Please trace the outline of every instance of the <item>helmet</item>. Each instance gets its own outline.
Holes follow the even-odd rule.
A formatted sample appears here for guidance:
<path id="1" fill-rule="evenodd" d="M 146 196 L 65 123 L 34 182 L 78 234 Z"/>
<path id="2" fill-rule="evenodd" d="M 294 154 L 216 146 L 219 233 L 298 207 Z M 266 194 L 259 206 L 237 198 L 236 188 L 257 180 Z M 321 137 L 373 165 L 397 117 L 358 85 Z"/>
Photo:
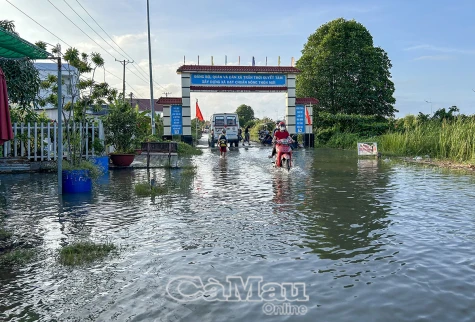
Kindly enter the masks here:
<path id="1" fill-rule="evenodd" d="M 286 128 L 286 126 L 284 122 L 280 122 L 279 125 L 280 131 L 284 131 Z"/>
<path id="2" fill-rule="evenodd" d="M 226 129 L 222 129 L 222 133 L 225 134 L 226 133 Z"/>

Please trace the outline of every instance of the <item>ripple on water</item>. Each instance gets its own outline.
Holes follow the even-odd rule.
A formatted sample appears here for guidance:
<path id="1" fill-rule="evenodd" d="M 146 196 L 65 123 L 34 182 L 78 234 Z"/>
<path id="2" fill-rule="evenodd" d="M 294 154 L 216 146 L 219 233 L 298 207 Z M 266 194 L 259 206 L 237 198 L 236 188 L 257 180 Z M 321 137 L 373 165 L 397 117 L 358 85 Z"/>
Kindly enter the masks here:
<path id="1" fill-rule="evenodd" d="M 205 283 L 209 277 L 225 283 L 227 276 L 262 276 L 265 282 L 304 282 L 311 301 L 304 303 L 310 311 L 298 321 L 438 320 L 469 321 L 475 319 L 472 311 L 475 285 L 474 226 L 471 198 L 473 194 L 473 179 L 410 166 L 377 162 L 359 162 L 352 152 L 316 149 L 294 152 L 294 167 L 290 172 L 274 169 L 268 158 L 269 148 L 252 147 L 247 149 L 232 149 L 225 160 L 220 159 L 216 150 L 204 149 L 204 155 L 190 159 L 198 168 L 195 177 L 182 176 L 180 170 L 173 169 L 111 171 L 91 195 L 57 197 L 54 192 L 56 181 L 55 175 L 35 174 L 2 177 L 1 191 L 5 227 L 30 239 L 40 253 L 35 261 L 21 269 L 8 270 L 0 267 L 0 319 L 11 320 L 37 315 L 39 320 L 119 320 L 140 321 L 157 319 L 190 321 L 205 320 L 223 320 L 250 321 L 263 320 L 262 303 L 197 301 L 181 304 L 167 295 L 167 282 L 178 276 L 199 276 Z M 120 246 L 120 255 L 83 267 L 70 269 L 59 266 L 55 260 L 57 248 L 78 239 L 111 241 Z M 152 198 L 137 198 L 132 185 L 154 177 L 158 184 L 168 187 L 169 194 Z M 271 320 L 293 321 L 292 317 L 278 316 Z"/>

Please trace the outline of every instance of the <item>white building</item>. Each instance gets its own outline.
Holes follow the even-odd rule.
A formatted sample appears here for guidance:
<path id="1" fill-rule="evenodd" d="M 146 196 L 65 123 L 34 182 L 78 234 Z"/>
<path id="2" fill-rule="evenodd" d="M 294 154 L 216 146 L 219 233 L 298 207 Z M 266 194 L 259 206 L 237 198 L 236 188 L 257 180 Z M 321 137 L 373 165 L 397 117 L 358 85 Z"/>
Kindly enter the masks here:
<path id="1" fill-rule="evenodd" d="M 74 95 L 76 100 L 78 96 L 78 90 L 76 86 L 79 80 L 78 72 L 76 68 L 68 64 L 62 64 L 62 95 L 64 99 L 64 104 L 71 101 Z M 49 75 L 58 76 L 58 68 L 57 63 L 33 63 L 39 72 L 40 80 L 42 81 L 47 79 Z M 57 104 L 52 104 L 48 103 L 45 107 L 37 110 L 38 113 L 45 112 L 48 117 L 52 120 L 58 120 L 58 113 Z M 51 94 L 51 91 L 49 90 L 40 89 L 39 96 L 42 98 L 44 98 Z"/>

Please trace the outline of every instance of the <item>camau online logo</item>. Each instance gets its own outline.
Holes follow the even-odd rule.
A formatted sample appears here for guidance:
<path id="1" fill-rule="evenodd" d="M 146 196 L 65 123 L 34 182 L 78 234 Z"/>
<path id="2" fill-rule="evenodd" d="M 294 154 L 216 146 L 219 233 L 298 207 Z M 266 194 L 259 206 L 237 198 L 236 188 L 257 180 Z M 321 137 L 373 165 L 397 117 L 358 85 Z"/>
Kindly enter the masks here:
<path id="1" fill-rule="evenodd" d="M 240 276 L 226 276 L 226 282 L 222 283 L 214 278 L 209 278 L 205 284 L 199 276 L 179 276 L 170 280 L 166 289 L 169 296 L 174 299 L 180 302 L 187 302 L 201 300 L 208 301 L 237 302 L 264 302 L 262 309 L 265 314 L 270 315 L 303 315 L 307 313 L 307 307 L 300 303 L 309 301 L 309 297 L 306 293 L 306 288 L 305 283 L 293 283 L 289 282 L 277 283 L 273 282 L 263 283 L 263 277 L 259 276 L 250 276 L 245 280 Z"/>

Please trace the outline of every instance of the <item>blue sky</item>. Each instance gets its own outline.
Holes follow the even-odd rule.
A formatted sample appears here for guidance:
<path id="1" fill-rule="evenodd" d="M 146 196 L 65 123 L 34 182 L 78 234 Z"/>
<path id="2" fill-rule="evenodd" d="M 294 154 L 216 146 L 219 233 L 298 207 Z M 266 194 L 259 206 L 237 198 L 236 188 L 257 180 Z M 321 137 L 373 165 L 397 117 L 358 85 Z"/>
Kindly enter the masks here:
<path id="1" fill-rule="evenodd" d="M 224 64 L 225 54 L 229 63 L 236 63 L 241 55 L 241 65 L 250 65 L 253 55 L 258 65 L 264 65 L 267 56 L 269 65 L 277 64 L 277 57 L 281 55 L 282 65 L 290 65 L 291 57 L 299 58 L 304 44 L 310 34 L 323 24 L 337 18 L 354 19 L 364 25 L 373 36 L 375 46 L 380 46 L 386 51 L 393 64 L 391 71 L 395 85 L 396 108 L 400 111 L 396 116 L 431 112 L 431 104 L 424 102 L 432 100 L 432 110 L 457 105 L 464 114 L 475 114 L 475 85 L 474 72 L 475 44 L 472 40 L 475 33 L 473 17 L 475 2 L 463 0 L 451 1 L 406 0 L 390 1 L 323 1 L 243 0 L 159 1 L 150 1 L 151 19 L 153 72 L 155 81 L 160 84 L 155 86 L 154 97 L 159 97 L 164 92 L 172 92 L 172 96 L 180 96 L 180 77 L 175 73 L 186 55 L 186 63 L 196 63 L 199 54 L 201 64 L 209 64 L 212 55 L 216 64 Z M 134 60 L 141 70 L 148 72 L 148 60 L 146 13 L 146 1 L 78 0 L 99 23 Z M 124 59 L 88 28 L 63 1 L 55 0 L 51 1 L 112 55 L 106 53 L 80 31 L 45 0 L 9 0 L 15 5 L 68 43 L 86 52 L 97 51 L 106 59 L 106 69 L 118 76 L 122 75 L 121 65 L 113 58 Z M 234 94 L 192 93 L 192 100 L 198 98 L 205 118 L 215 111 L 233 111 L 240 103 L 252 105 L 258 117 L 280 118 L 285 112 L 285 94 Z M 41 39 L 54 44 L 57 40 L 4 0 L 0 4 L 0 19 L 14 20 L 21 36 L 33 42 Z M 149 86 L 145 77 L 138 77 L 127 70 L 127 92 L 133 91 L 137 97 L 149 98 Z M 76 0 L 66 0 L 83 18 L 107 40 L 109 40 L 81 8 Z M 121 89 L 121 80 L 106 74 L 106 81 Z M 139 75 L 139 71 L 129 65 L 132 71 Z"/>

